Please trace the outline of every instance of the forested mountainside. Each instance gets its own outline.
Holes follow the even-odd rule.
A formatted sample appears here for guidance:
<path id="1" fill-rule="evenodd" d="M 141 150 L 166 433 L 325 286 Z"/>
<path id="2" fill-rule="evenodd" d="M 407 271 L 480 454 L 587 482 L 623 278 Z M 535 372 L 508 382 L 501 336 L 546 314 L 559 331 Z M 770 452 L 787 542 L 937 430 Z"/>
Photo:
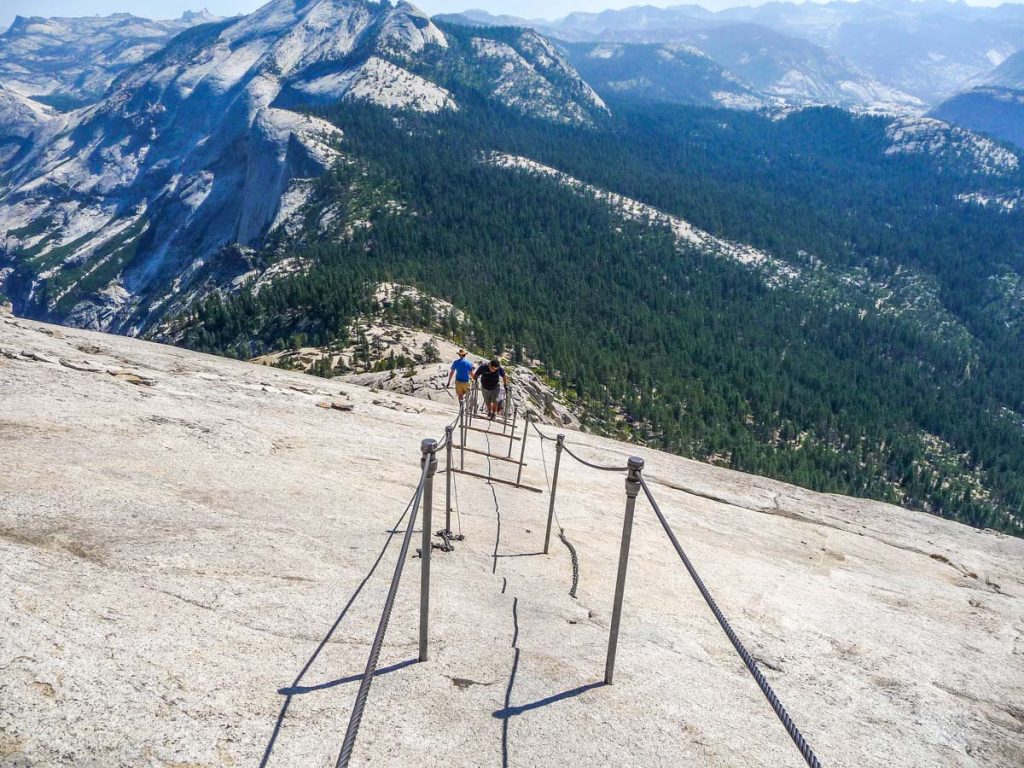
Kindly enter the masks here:
<path id="1" fill-rule="evenodd" d="M 1004 141 L 1010 142 L 1024 149 L 1024 90 L 992 86 L 970 89 L 942 103 L 931 112 L 934 117 Z"/>
<path id="2" fill-rule="evenodd" d="M 589 428 L 818 489 L 870 496 L 1020 535 L 1024 501 L 1024 211 L 1024 172 L 1018 150 L 932 118 L 858 117 L 834 108 L 744 112 L 663 104 L 670 82 L 655 82 L 648 100 L 608 87 L 606 104 L 552 43 L 529 29 L 436 24 L 414 6 L 358 0 L 274 0 L 249 16 L 195 26 L 119 76 L 99 103 L 64 114 L 0 87 L 0 287 L 20 315 L 170 340 L 243 358 L 295 345 L 344 342 L 381 280 L 409 284 L 466 312 L 470 324 L 445 318 L 436 329 L 477 349 L 541 363 L 549 380 L 574 400 Z M 758 97 L 711 61 L 679 45 L 660 48 L 713 104 Z M 651 73 L 666 57 L 628 48 L 629 55 Z M 408 326 L 422 314 L 412 306 L 396 308 Z M 602 82 L 615 82 L 614 62 Z"/>
<path id="3" fill-rule="evenodd" d="M 1023 338 L 1024 218 L 975 203 L 971 195 L 1011 195 L 1024 184 L 1016 154 L 933 120 L 855 117 L 834 109 L 809 109 L 778 120 L 755 114 L 671 106 L 610 105 L 612 116 L 589 128 L 538 121 L 476 96 L 454 81 L 445 82 L 462 108 L 429 115 L 350 104 L 318 109 L 315 116 L 342 127 L 344 161 L 318 182 L 297 226 L 258 256 L 263 266 L 288 263 L 296 274 L 232 296 L 214 295 L 161 331 L 194 348 L 248 357 L 298 340 L 320 344 L 346 335 L 348 319 L 368 308 L 368 286 L 383 278 L 412 283 L 468 312 L 474 324 L 445 330 L 476 347 L 544 361 L 547 375 L 582 403 L 590 428 L 818 489 L 890 500 L 970 523 L 1020 534 L 1024 486 Z M 750 247 L 713 246 L 693 235 L 686 222 Z M 649 214 L 654 208 L 670 216 L 671 225 Z M 597 188 L 633 199 L 588 193 Z"/>

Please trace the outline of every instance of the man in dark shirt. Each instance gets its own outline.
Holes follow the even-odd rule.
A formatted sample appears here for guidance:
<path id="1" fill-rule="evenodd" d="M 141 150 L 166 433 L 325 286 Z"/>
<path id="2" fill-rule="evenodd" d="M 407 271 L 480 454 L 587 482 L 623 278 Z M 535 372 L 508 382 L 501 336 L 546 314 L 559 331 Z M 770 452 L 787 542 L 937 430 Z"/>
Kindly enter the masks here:
<path id="1" fill-rule="evenodd" d="M 508 383 L 506 375 L 498 360 L 493 359 L 487 363 L 481 364 L 473 374 L 473 378 L 479 382 L 484 401 L 488 411 L 489 417 L 492 421 L 499 410 L 499 385 L 503 384 L 508 391 Z"/>

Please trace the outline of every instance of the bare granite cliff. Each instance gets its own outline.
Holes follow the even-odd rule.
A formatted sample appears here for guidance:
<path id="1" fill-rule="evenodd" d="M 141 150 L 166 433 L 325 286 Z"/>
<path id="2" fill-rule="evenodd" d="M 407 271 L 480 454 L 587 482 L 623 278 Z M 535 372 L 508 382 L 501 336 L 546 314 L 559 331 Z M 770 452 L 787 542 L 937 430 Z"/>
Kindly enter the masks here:
<path id="1" fill-rule="evenodd" d="M 404 510 L 418 479 L 421 437 L 438 437 L 454 413 L 450 402 L 414 398 L 125 338 L 3 317 L 0 326 L 0 766 L 333 766 L 397 557 Z M 542 549 L 553 448 L 530 436 L 523 480 L 543 494 L 457 475 L 453 522 L 466 537 L 452 552 L 433 554 L 430 661 L 416 664 L 419 561 L 408 562 L 352 764 L 384 766 L 801 766 L 802 759 L 711 615 L 643 499 L 638 503 L 614 686 L 601 686 L 624 502 L 622 474 L 594 472 L 562 456 L 556 521 L 579 553 L 579 590 L 573 599 L 569 551 L 555 538 L 547 556 Z M 699 572 L 825 766 L 1018 766 L 1024 764 L 1024 541 L 875 502 L 831 496 L 642 449 L 646 477 Z M 637 448 L 567 430 L 572 449 L 587 460 L 619 464 Z M 439 475 L 433 524 L 443 519 L 444 475 Z M 466 454 L 467 469 L 487 474 L 487 457 Z M 475 433 L 476 448 L 505 446 L 497 436 Z M 493 474 L 506 479 L 514 468 L 494 463 Z"/>

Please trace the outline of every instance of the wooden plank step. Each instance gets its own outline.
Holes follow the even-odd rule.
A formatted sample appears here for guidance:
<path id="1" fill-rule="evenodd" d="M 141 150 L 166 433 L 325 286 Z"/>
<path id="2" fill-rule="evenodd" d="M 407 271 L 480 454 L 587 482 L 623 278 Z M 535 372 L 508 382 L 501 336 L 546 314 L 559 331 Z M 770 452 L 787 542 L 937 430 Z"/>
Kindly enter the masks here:
<path id="1" fill-rule="evenodd" d="M 503 434 L 499 431 L 470 426 L 465 426 L 466 429 L 490 435 L 497 438 L 510 439 L 516 441 L 522 440 L 521 438 L 508 434 Z"/>
<path id="2" fill-rule="evenodd" d="M 464 450 L 471 453 L 486 456 L 490 458 L 518 465 L 521 463 L 516 459 L 509 457 L 494 455 L 481 450 L 468 447 L 464 447 L 458 444 L 452 444 L 453 451 Z M 528 462 L 522 462 L 522 466 L 529 466 Z"/>
<path id="3" fill-rule="evenodd" d="M 513 426 L 513 422 L 510 420 L 495 419 L 494 421 L 487 419 L 486 415 L 473 415 L 471 421 L 478 421 L 487 422 L 493 426 L 504 427 L 509 427 Z M 524 419 L 518 419 L 515 423 L 516 428 L 523 426 Z"/>
<path id="4" fill-rule="evenodd" d="M 544 493 L 543 489 L 537 488 L 523 484 L 516 485 L 515 481 L 501 479 L 470 471 L 453 468 L 453 472 L 493 482 L 509 485 L 513 487 L 538 493 Z"/>

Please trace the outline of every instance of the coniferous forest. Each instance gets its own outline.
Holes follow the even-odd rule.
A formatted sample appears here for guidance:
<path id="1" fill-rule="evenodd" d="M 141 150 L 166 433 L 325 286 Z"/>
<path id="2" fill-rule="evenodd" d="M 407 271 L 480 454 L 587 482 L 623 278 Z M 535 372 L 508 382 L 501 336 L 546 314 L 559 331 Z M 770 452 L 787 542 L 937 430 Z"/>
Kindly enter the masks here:
<path id="1" fill-rule="evenodd" d="M 463 106 L 458 112 L 423 116 L 349 104 L 316 112 L 342 128 L 344 161 L 318 183 L 304 236 L 276 243 L 259 260 L 298 259 L 309 269 L 261 288 L 205 300 L 180 319 L 181 343 L 197 349 L 248 358 L 301 340 L 316 345 L 346 338 L 352 318 L 371 309 L 370 286 L 383 279 L 412 284 L 465 310 L 472 321 L 439 329 L 478 349 L 540 360 L 548 376 L 585 408 L 587 427 L 667 450 L 822 490 L 889 501 L 1020 536 L 1024 496 L 1024 306 L 1014 281 L 1024 274 L 1024 215 L 963 204 L 958 195 L 1024 187 L 1020 172 L 987 177 L 962 159 L 887 153 L 886 119 L 813 108 L 776 121 L 757 114 L 666 105 L 612 104 L 612 117 L 587 128 L 563 126 L 523 118 L 460 91 L 455 74 L 449 86 Z M 484 160 L 491 150 L 526 156 L 592 184 L 651 204 L 723 238 L 754 245 L 815 277 L 775 285 L 756 269 L 675 242 L 668 230 L 625 220 L 606 204 L 569 190 L 557 180 L 495 167 Z M 342 238 L 317 235 L 316 220 L 330 205 L 367 222 Z M 897 292 L 910 275 L 913 288 L 900 311 L 880 311 L 876 295 L 856 288 L 862 283 Z"/>

